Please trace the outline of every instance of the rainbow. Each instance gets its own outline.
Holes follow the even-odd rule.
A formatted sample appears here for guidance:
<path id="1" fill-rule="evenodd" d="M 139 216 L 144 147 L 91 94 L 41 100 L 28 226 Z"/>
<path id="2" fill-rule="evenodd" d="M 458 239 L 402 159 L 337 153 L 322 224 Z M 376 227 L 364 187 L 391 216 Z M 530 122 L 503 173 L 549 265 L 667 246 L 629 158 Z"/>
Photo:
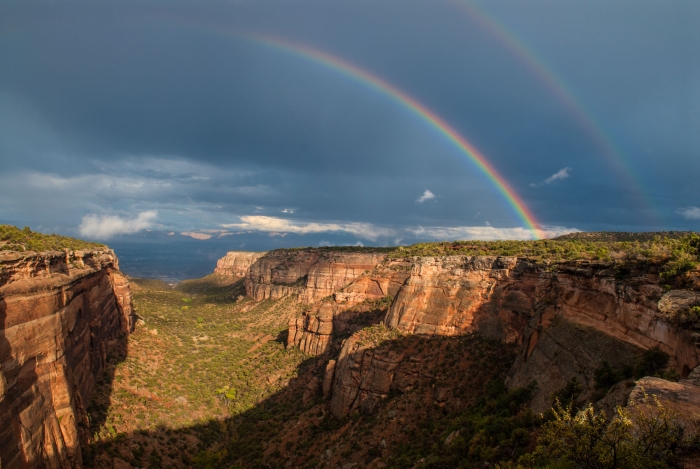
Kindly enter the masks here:
<path id="1" fill-rule="evenodd" d="M 641 210 L 653 217 L 652 207 L 632 169 L 632 165 L 625 163 L 624 158 L 613 142 L 609 139 L 583 104 L 576 98 L 574 93 L 536 53 L 525 46 L 521 40 L 504 26 L 495 20 L 480 8 L 467 0 L 448 0 L 449 3 L 466 13 L 468 17 L 499 42 L 515 56 L 557 99 L 570 113 L 604 156 L 615 172 L 625 180 L 629 191 L 635 194 Z M 659 226 L 658 219 L 647 220 L 654 225 Z"/>
<path id="2" fill-rule="evenodd" d="M 435 113 L 419 102 L 399 89 L 378 77 L 354 65 L 339 58 L 317 49 L 267 36 L 256 36 L 243 37 L 276 49 L 313 61 L 354 79 L 372 88 L 389 97 L 411 111 L 436 130 L 447 139 L 462 153 L 469 158 L 500 192 L 517 215 L 532 233 L 535 239 L 540 239 L 544 237 L 542 228 L 524 202 L 478 149 Z"/>

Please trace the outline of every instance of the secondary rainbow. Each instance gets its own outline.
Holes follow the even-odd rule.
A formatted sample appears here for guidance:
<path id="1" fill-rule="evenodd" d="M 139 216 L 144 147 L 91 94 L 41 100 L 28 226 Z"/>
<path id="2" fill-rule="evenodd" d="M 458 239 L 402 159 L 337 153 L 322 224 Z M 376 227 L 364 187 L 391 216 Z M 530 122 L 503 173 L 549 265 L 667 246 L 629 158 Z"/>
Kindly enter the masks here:
<path id="1" fill-rule="evenodd" d="M 574 92 L 557 75 L 534 51 L 529 48 L 512 32 L 477 5 L 467 0 L 449 0 L 447 1 L 465 13 L 472 20 L 507 49 L 539 79 L 544 85 L 575 118 L 579 125 L 591 139 L 606 158 L 607 162 L 624 180 L 629 191 L 636 195 L 636 200 L 640 209 L 649 215 L 649 222 L 656 226 L 660 225 L 654 217 L 652 206 L 644 192 L 633 169 L 633 165 L 626 162 L 622 154 L 585 107 L 576 97 Z"/>
<path id="2" fill-rule="evenodd" d="M 496 170 L 478 149 L 430 109 L 399 89 L 376 76 L 354 65 L 328 53 L 306 46 L 266 36 L 243 36 L 243 37 L 276 49 L 299 56 L 323 65 L 355 79 L 373 88 L 396 101 L 403 106 L 409 109 L 445 137 L 477 166 L 500 192 L 517 215 L 532 233 L 535 239 L 541 239 L 543 235 L 540 225 L 524 202 L 516 193 L 509 184 Z"/>

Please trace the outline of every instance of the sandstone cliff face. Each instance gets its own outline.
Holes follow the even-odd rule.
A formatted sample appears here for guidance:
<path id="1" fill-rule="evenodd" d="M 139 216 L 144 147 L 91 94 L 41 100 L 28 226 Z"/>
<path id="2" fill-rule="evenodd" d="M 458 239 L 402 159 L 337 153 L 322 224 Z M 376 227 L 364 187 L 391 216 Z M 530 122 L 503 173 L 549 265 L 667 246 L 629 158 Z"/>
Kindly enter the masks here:
<path id="1" fill-rule="evenodd" d="M 325 380 L 332 380 L 332 394 L 330 402 L 330 409 L 332 414 L 339 418 L 346 416 L 350 411 L 355 409 L 363 413 L 372 413 L 379 402 L 387 397 L 390 391 L 399 366 L 404 362 L 404 350 L 378 350 L 375 346 L 365 345 L 360 336 L 356 335 L 346 340 L 343 346 L 337 361 L 332 367 L 335 377 L 330 379 L 330 370 L 325 376 Z"/>
<path id="2" fill-rule="evenodd" d="M 445 335 L 454 335 L 477 331 L 490 338 L 519 343 L 525 325 L 534 312 L 534 296 L 539 274 L 535 265 L 527 261 L 506 257 L 477 257 L 449 256 L 438 258 L 434 257 L 416 258 L 406 284 L 400 290 L 387 315 L 385 322 L 387 326 L 411 333 Z"/>
<path id="3" fill-rule="evenodd" d="M 330 295 L 352 281 L 366 271 L 370 271 L 387 256 L 382 253 L 368 253 L 338 252 L 314 250 L 280 250 L 270 252 L 258 259 L 249 269 L 245 279 L 246 295 L 259 301 L 267 299 L 276 299 L 289 295 L 296 295 L 301 303 L 312 303 Z"/>
<path id="4" fill-rule="evenodd" d="M 215 274 L 240 278 L 245 277 L 251 265 L 261 257 L 267 253 L 265 252 L 254 252 L 232 251 L 229 252 L 222 258 L 217 261 L 217 265 L 214 271 Z"/>
<path id="5" fill-rule="evenodd" d="M 384 314 L 379 310 L 386 305 L 375 304 L 377 300 L 394 297 L 410 274 L 411 261 L 403 259 L 387 259 L 369 272 L 362 275 L 340 290 L 334 293 L 329 300 L 314 305 L 299 318 L 293 318 L 289 325 L 288 346 L 295 346 L 311 355 L 319 355 L 328 351 L 334 333 L 348 335 L 358 330 L 365 325 L 377 323 Z"/>
<path id="6" fill-rule="evenodd" d="M 27 467 L 80 467 L 82 463 L 80 445 L 87 437 L 87 408 L 94 385 L 104 369 L 108 348 L 113 341 L 124 337 L 132 330 L 134 318 L 128 281 L 118 269 L 117 259 L 112 251 L 99 251 L 32 253 L 0 252 L 0 410 L 0 466 L 4 468 Z"/>
<path id="7" fill-rule="evenodd" d="M 553 394 L 561 389 L 574 377 L 583 388 L 581 399 L 592 399 L 595 388 L 594 371 L 605 361 L 614 367 L 634 364 L 644 350 L 657 346 L 671 356 L 671 365 L 684 377 L 700 363 L 700 353 L 696 337 L 671 325 L 668 316 L 678 309 L 700 303 L 698 292 L 674 291 L 663 294 L 657 275 L 646 271 L 622 273 L 604 264 L 574 262 L 545 267 L 523 259 L 509 258 L 455 256 L 438 258 L 415 258 L 410 277 L 398 293 L 384 321 L 386 325 L 404 333 L 450 336 L 477 332 L 489 338 L 520 344 L 520 351 L 508 377 L 508 387 L 525 387 L 535 380 L 538 384 L 532 404 L 535 411 L 544 411 L 551 405 Z M 374 351 L 358 348 L 351 337 L 346 342 L 334 370 L 331 403 L 335 415 L 342 416 L 363 402 L 363 395 L 379 396 L 385 393 L 384 379 L 374 379 L 379 374 L 394 376 L 395 357 L 374 357 Z M 319 310 L 317 323 L 323 322 L 330 315 Z M 380 384 L 374 388 L 368 382 Z"/>
<path id="8" fill-rule="evenodd" d="M 675 292 L 663 293 L 656 275 L 641 271 L 620 276 L 606 265 L 578 262 L 558 266 L 555 272 L 543 272 L 537 287 L 536 315 L 531 319 L 524 333 L 524 344 L 511 372 L 508 386 L 523 386 L 534 380 L 539 386 L 533 401 L 533 408 L 539 412 L 549 407 L 553 394 L 574 377 L 583 387 L 582 399 L 591 398 L 594 387 L 594 370 L 606 361 L 613 367 L 634 363 L 642 351 L 657 346 L 671 356 L 671 364 L 684 377 L 700 363 L 700 349 L 688 334 L 672 326 L 664 312 L 677 303 L 671 299 L 679 294 Z"/>

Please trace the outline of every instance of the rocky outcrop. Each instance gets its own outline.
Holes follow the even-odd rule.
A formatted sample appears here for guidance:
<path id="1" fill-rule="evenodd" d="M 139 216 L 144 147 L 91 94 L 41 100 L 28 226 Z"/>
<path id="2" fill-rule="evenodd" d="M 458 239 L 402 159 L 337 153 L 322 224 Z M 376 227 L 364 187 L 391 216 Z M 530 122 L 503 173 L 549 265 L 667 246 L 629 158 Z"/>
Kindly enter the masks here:
<path id="1" fill-rule="evenodd" d="M 389 305 L 381 300 L 393 298 L 409 276 L 411 261 L 404 259 L 387 259 L 372 270 L 362 275 L 323 302 L 314 305 L 311 309 L 304 312 L 302 316 L 290 320 L 287 346 L 295 346 L 311 355 L 319 355 L 328 352 L 333 334 L 349 335 L 366 325 L 377 323 L 384 314 L 384 309 Z"/>
<path id="2" fill-rule="evenodd" d="M 511 257 L 480 257 L 448 256 L 416 258 L 406 284 L 400 290 L 387 315 L 385 322 L 388 326 L 410 333 L 445 335 L 456 335 L 476 331 L 487 337 L 512 342 L 520 341 L 525 324 L 534 313 L 535 293 L 539 275 L 538 269 L 532 262 Z"/>
<path id="3" fill-rule="evenodd" d="M 340 419 L 353 410 L 368 414 L 372 413 L 379 402 L 388 396 L 397 370 L 404 359 L 404 350 L 378 350 L 375 343 L 363 340 L 365 334 L 360 334 L 347 339 L 341 350 L 338 360 L 326 374 L 334 372 L 334 376 L 330 406 L 331 413 Z"/>
<path id="4" fill-rule="evenodd" d="M 267 299 L 276 299 L 289 295 L 295 295 L 301 303 L 313 303 L 332 294 L 365 272 L 371 270 L 386 257 L 386 253 L 368 252 L 349 252 L 312 249 L 303 249 L 299 250 L 281 250 L 271 251 L 257 260 L 249 269 L 245 279 L 246 295 L 260 301 Z"/>
<path id="5" fill-rule="evenodd" d="M 632 409 L 635 404 L 643 411 L 648 410 L 645 405 L 655 403 L 649 402 L 650 396 L 656 396 L 660 404 L 673 413 L 675 418 L 689 430 L 696 429 L 700 419 L 700 383 L 694 380 L 683 380 L 675 382 L 653 377 L 646 377 L 636 381 L 636 385 L 629 395 L 628 409 Z"/>
<path id="6" fill-rule="evenodd" d="M 230 251 L 222 258 L 217 261 L 217 265 L 214 271 L 215 274 L 240 278 L 245 277 L 251 265 L 252 265 L 261 257 L 267 253 L 265 252 L 256 252 Z"/>
<path id="7" fill-rule="evenodd" d="M 614 367 L 632 366 L 643 351 L 656 346 L 671 356 L 671 364 L 681 376 L 685 376 L 700 363 L 700 349 L 690 334 L 672 325 L 664 311 L 670 311 L 679 304 L 679 298 L 685 299 L 688 295 L 675 292 L 663 293 L 656 275 L 645 270 L 622 272 L 604 264 L 578 262 L 559 265 L 553 272 L 542 272 L 535 293 L 535 313 L 524 331 L 523 346 L 510 374 L 508 386 L 524 386 L 535 380 L 539 384 L 532 403 L 535 411 L 543 411 L 551 405 L 552 396 L 574 377 L 583 388 L 581 399 L 590 399 L 594 392 L 594 372 L 604 361 Z"/>
<path id="8" fill-rule="evenodd" d="M 87 409 L 95 383 L 104 371 L 109 348 L 132 331 L 134 321 L 128 280 L 118 269 L 117 259 L 111 250 L 35 253 L 0 252 L 0 412 L 0 468 L 29 467 L 81 467 L 81 444 L 88 436 Z"/>

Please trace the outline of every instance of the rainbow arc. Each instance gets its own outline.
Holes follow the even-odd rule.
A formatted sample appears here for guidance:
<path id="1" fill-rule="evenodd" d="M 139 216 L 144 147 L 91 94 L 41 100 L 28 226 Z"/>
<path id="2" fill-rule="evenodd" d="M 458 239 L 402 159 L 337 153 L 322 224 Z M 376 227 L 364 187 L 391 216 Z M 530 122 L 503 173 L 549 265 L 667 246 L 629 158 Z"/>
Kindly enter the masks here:
<path id="1" fill-rule="evenodd" d="M 476 147 L 434 112 L 406 93 L 382 79 L 357 66 L 337 57 L 317 49 L 267 36 L 242 36 L 258 43 L 310 60 L 334 70 L 344 75 L 351 77 L 389 97 L 411 111 L 452 143 L 460 152 L 471 160 L 499 191 L 518 217 L 532 233 L 535 239 L 540 239 L 544 237 L 543 230 L 526 204 L 517 194 L 508 182 Z"/>

